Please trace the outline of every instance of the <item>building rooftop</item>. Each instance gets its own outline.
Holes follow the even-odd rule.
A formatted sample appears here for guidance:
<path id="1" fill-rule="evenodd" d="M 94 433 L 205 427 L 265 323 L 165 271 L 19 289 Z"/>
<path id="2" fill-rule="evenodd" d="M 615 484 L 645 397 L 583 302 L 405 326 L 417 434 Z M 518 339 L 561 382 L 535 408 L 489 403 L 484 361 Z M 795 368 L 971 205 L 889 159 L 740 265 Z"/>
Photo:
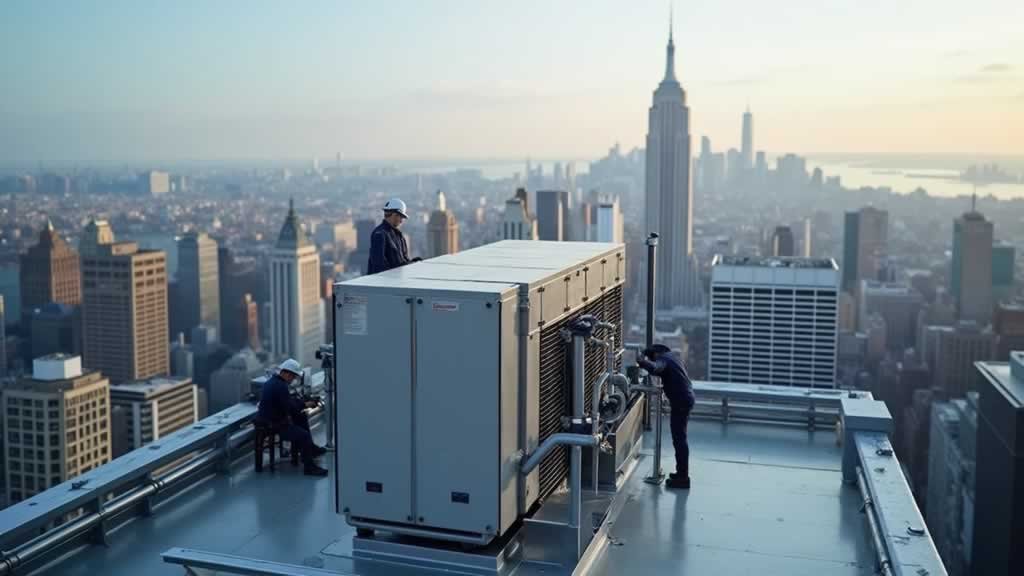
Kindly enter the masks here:
<path id="1" fill-rule="evenodd" d="M 110 386 L 111 393 L 119 392 L 124 393 L 138 394 L 146 396 L 156 394 L 183 385 L 191 384 L 191 378 L 160 377 L 157 377 L 146 380 L 136 381 L 113 385 Z"/>
<path id="2" fill-rule="evenodd" d="M 864 576 L 875 574 L 875 554 L 867 537 L 858 490 L 841 484 L 841 449 L 836 446 L 834 432 L 757 424 L 698 421 L 691 423 L 693 491 L 679 492 L 643 483 L 646 468 L 639 469 L 625 488 L 631 500 L 611 531 L 612 545 L 597 559 L 590 574 L 762 574 Z M 274 473 L 255 474 L 249 458 L 238 462 L 229 474 L 217 475 L 162 506 L 153 517 L 138 519 L 110 536 L 110 547 L 94 546 L 47 567 L 41 574 L 72 576 L 179 575 L 182 568 L 161 562 L 161 553 L 175 546 L 363 576 L 425 573 L 352 559 L 351 540 L 354 532 L 334 510 L 333 480 L 306 478 L 287 464 Z M 652 448 L 648 437 L 640 467 L 649 467 Z M 541 574 L 528 568 L 515 574 Z M 666 445 L 664 458 L 671 458 L 671 449 Z"/>
<path id="3" fill-rule="evenodd" d="M 761 256 L 737 256 L 716 254 L 711 265 L 716 266 L 726 266 L 772 268 L 790 268 L 839 270 L 835 260 L 828 258 L 777 257 Z"/>

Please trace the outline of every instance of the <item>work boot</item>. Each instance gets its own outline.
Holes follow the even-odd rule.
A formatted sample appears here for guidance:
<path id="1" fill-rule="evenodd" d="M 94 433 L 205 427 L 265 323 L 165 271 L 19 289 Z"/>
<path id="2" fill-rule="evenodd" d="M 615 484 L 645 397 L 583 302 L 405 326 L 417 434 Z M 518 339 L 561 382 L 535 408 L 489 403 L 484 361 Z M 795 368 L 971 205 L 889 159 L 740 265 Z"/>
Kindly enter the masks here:
<path id="1" fill-rule="evenodd" d="M 677 475 L 673 472 L 669 477 L 665 485 L 669 488 L 675 489 L 690 490 L 690 478 Z"/>
<path id="2" fill-rule="evenodd" d="M 328 474 L 328 470 L 317 465 L 312 463 L 305 465 L 303 473 L 308 476 L 321 477 L 326 477 Z"/>
<path id="3" fill-rule="evenodd" d="M 325 447 L 314 445 L 313 448 L 313 455 L 314 457 L 318 457 L 322 456 L 326 454 L 327 450 Z"/>

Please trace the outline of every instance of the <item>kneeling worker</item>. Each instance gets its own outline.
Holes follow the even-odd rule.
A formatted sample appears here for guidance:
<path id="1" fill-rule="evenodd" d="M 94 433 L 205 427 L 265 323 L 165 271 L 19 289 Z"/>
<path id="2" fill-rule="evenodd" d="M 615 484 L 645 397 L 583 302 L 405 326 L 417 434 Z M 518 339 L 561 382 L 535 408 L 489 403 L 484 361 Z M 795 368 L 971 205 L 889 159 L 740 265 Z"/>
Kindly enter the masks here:
<path id="1" fill-rule="evenodd" d="M 293 450 L 298 450 L 304 465 L 304 475 L 327 477 L 328 471 L 316 464 L 314 459 L 322 455 L 327 451 L 322 447 L 314 445 L 307 416 L 303 411 L 305 404 L 291 395 L 289 388 L 290 383 L 301 374 L 301 366 L 295 359 L 288 359 L 277 368 L 276 374 L 267 380 L 263 386 L 258 411 L 258 418 L 267 423 L 279 434 L 282 439 L 290 442 Z"/>
<path id="2" fill-rule="evenodd" d="M 690 379 L 681 360 L 665 345 L 655 344 L 644 351 L 643 357 L 637 363 L 649 373 L 660 378 L 664 392 L 670 403 L 670 429 L 676 458 L 676 472 L 671 474 L 665 485 L 671 488 L 690 489 L 689 466 L 689 451 L 687 439 L 687 428 L 689 417 L 695 402 L 695 397 Z"/>

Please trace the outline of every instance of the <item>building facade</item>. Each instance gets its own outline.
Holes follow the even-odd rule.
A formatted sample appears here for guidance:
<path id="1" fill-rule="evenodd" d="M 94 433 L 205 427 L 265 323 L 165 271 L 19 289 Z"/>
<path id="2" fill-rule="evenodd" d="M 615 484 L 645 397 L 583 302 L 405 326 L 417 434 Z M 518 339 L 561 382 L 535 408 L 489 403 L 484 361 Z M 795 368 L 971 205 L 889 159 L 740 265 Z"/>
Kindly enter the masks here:
<path id="1" fill-rule="evenodd" d="M 59 235 L 48 220 L 46 227 L 39 233 L 39 242 L 20 257 L 20 280 L 21 308 L 23 316 L 30 318 L 32 311 L 52 302 L 74 306 L 81 304 L 81 279 L 78 253 Z"/>
<path id="2" fill-rule="evenodd" d="M 84 363 L 88 368 L 100 371 L 115 383 L 144 379 L 169 373 L 169 352 L 166 254 L 161 251 L 139 250 L 134 241 L 99 245 L 95 254 L 83 256 L 82 265 L 83 287 L 82 320 Z"/>
<path id="3" fill-rule="evenodd" d="M 968 391 L 973 389 L 977 373 L 974 367 L 976 362 L 994 360 L 997 349 L 997 338 L 991 330 L 981 328 L 973 322 L 961 322 L 954 326 L 938 331 L 938 344 L 934 360 L 934 386 L 944 392 L 948 398 L 963 397 Z"/>
<path id="4" fill-rule="evenodd" d="M 693 211 L 691 180 L 691 142 L 689 112 L 686 102 L 686 95 L 675 74 L 675 48 L 671 32 L 666 52 L 666 65 L 664 78 L 654 92 L 652 105 L 649 110 L 649 121 L 646 142 L 646 172 L 645 177 L 646 231 L 658 233 L 660 237 L 656 259 L 656 308 L 669 309 L 690 304 L 684 278 L 691 270 L 679 264 L 688 259 L 692 251 Z"/>
<path id="5" fill-rule="evenodd" d="M 888 283 L 866 280 L 862 280 L 859 292 L 858 315 L 858 329 L 865 330 L 870 316 L 876 314 L 882 317 L 886 324 L 886 349 L 892 353 L 894 358 L 900 358 L 905 350 L 916 345 L 918 318 L 924 303 L 922 295 L 908 285 L 896 283 Z"/>
<path id="6" fill-rule="evenodd" d="M 570 229 L 569 221 L 570 215 L 568 190 L 537 190 L 536 195 L 536 210 L 537 232 L 538 240 L 557 241 L 571 240 L 569 233 Z"/>
<path id="7" fill-rule="evenodd" d="M 214 326 L 217 331 L 218 338 L 222 337 L 221 328 L 219 282 L 218 243 L 204 233 L 192 232 L 184 236 L 178 243 L 178 303 L 177 310 L 182 316 L 181 331 L 187 334 L 197 325 Z"/>
<path id="8" fill-rule="evenodd" d="M 992 255 L 994 228 L 993 224 L 977 211 L 973 210 L 955 220 L 954 226 L 951 275 L 950 280 L 951 290 L 956 306 L 957 315 L 960 320 L 973 321 L 985 326 L 991 320 L 993 310 Z"/>
<path id="9" fill-rule="evenodd" d="M 427 257 L 434 257 L 459 252 L 459 226 L 453 212 L 447 209 L 444 193 L 440 189 L 437 193 L 437 205 L 430 215 L 427 228 Z"/>
<path id="10" fill-rule="evenodd" d="M 291 204 L 271 257 L 270 278 L 270 350 L 275 359 L 294 358 L 304 365 L 314 364 L 315 354 L 322 342 L 323 305 L 320 296 L 320 261 L 315 246 L 310 243 L 297 218 L 294 208 Z"/>
<path id="11" fill-rule="evenodd" d="M 712 266 L 709 379 L 715 381 L 823 388 L 836 388 L 839 273 L 834 260 L 753 258 L 716 256 Z"/>
<path id="12" fill-rule="evenodd" d="M 842 270 L 842 289 L 853 294 L 858 290 L 862 280 L 877 280 L 879 268 L 887 250 L 888 238 L 888 212 L 868 206 L 858 211 L 845 213 Z"/>
<path id="13" fill-rule="evenodd" d="M 111 458 L 109 380 L 98 371 L 83 371 L 81 357 L 64 355 L 53 355 L 34 360 L 32 377 L 23 379 L 3 389 L 2 396 L 5 413 L 3 421 L 5 475 L 8 503 L 18 502 L 108 462 Z"/>
<path id="14" fill-rule="evenodd" d="M 502 239 L 529 240 L 538 240 L 536 219 L 529 213 L 527 195 L 525 189 L 519 188 L 514 197 L 506 201 L 502 225 Z"/>
<path id="15" fill-rule="evenodd" d="M 111 438 L 112 456 L 116 458 L 197 421 L 198 417 L 198 405 L 197 388 L 189 378 L 176 378 L 159 377 L 146 380 L 110 386 L 111 418 Z"/>

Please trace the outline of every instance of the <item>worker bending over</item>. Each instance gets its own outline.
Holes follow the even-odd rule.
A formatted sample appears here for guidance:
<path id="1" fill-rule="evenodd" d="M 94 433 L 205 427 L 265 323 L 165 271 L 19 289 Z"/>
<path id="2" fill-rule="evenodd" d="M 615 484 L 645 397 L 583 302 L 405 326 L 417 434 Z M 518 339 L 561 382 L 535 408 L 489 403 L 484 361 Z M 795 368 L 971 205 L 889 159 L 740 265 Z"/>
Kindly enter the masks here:
<path id="1" fill-rule="evenodd" d="M 671 488 L 690 489 L 689 464 L 689 451 L 687 437 L 687 428 L 689 417 L 695 402 L 695 398 L 691 381 L 681 360 L 666 345 L 656 344 L 644 350 L 643 356 L 637 363 L 649 373 L 660 378 L 664 392 L 670 403 L 670 428 L 676 460 L 676 471 L 670 475 L 666 485 Z"/>
<path id="2" fill-rule="evenodd" d="M 388 201 L 384 207 L 384 220 L 372 231 L 370 253 L 367 274 L 374 274 L 422 260 L 418 258 L 409 259 L 407 240 L 399 229 L 408 217 L 406 205 L 401 199 L 395 198 Z"/>
<path id="3" fill-rule="evenodd" d="M 275 374 L 264 383 L 258 410 L 258 418 L 269 425 L 282 439 L 290 442 L 293 450 L 298 450 L 304 465 L 304 475 L 327 477 L 328 471 L 316 464 L 315 459 L 325 453 L 326 449 L 314 444 L 307 416 L 303 411 L 308 405 L 291 395 L 289 388 L 292 381 L 301 375 L 301 366 L 295 359 L 288 359 L 278 367 Z"/>

